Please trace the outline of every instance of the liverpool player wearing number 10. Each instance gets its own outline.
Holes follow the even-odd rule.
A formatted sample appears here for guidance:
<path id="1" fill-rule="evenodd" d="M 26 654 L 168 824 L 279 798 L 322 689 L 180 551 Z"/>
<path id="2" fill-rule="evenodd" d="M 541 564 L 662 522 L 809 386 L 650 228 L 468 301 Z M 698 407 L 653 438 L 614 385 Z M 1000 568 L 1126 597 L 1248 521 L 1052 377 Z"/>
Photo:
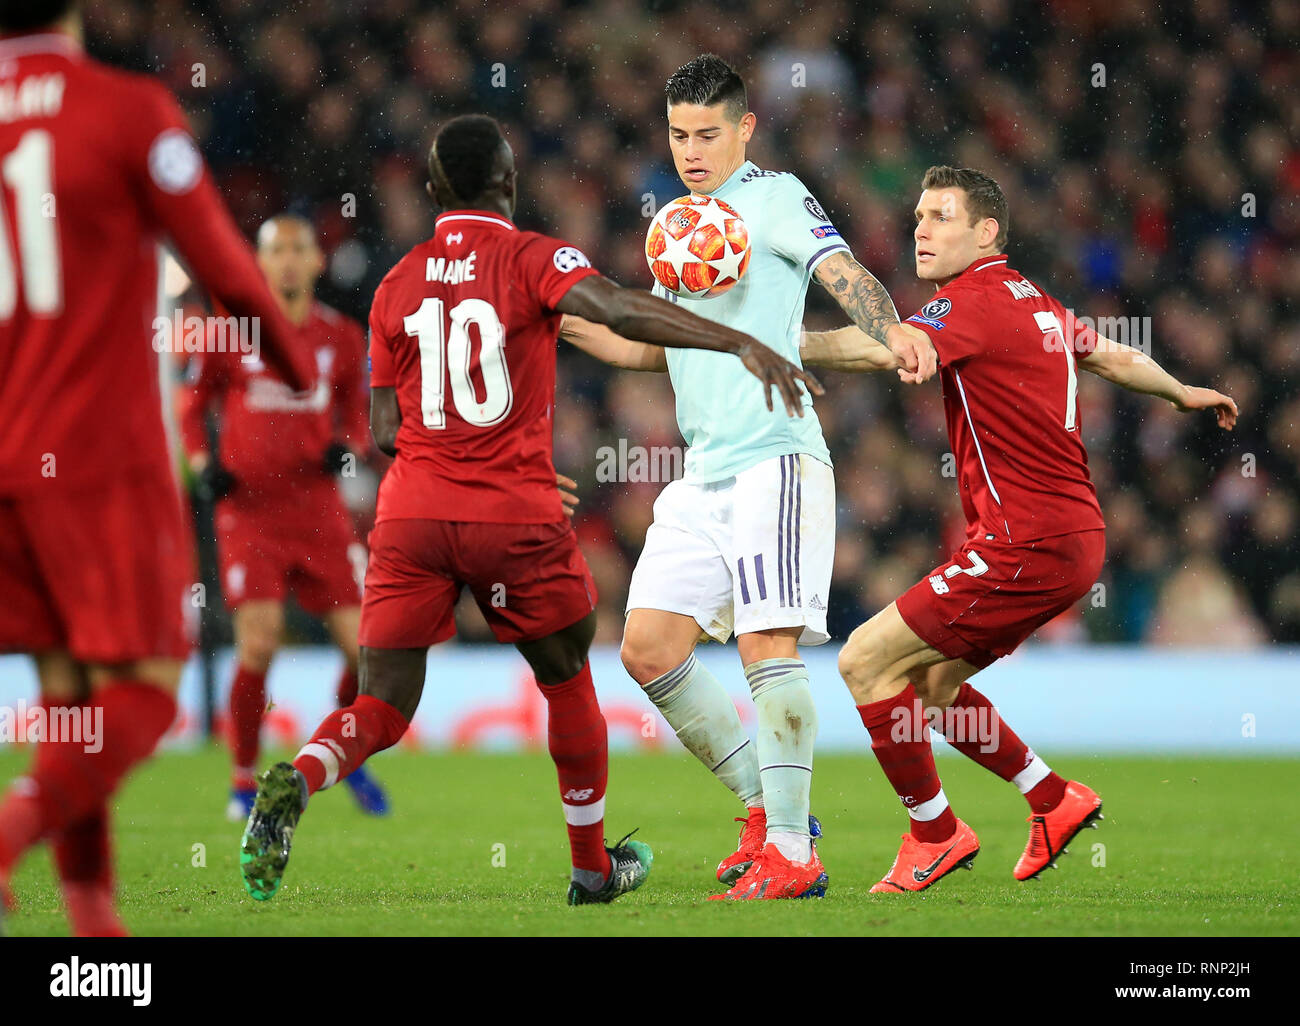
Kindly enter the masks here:
<path id="1" fill-rule="evenodd" d="M 1063 780 L 1008 727 L 987 699 L 966 680 L 1019 645 L 1037 628 L 1077 602 L 1094 585 L 1104 558 L 1104 522 L 1090 478 L 1078 417 L 1076 365 L 1128 389 L 1164 398 L 1181 411 L 1213 410 L 1220 427 L 1231 430 L 1238 414 L 1234 400 L 1211 389 L 1184 386 L 1142 353 L 1077 324 L 1062 305 L 1007 264 L 1007 203 L 995 180 L 976 170 L 933 167 L 925 174 L 914 233 L 917 276 L 936 284 L 937 296 L 906 322 L 930 337 L 938 353 L 950 444 L 959 464 L 959 487 L 968 527 L 963 547 L 850 636 L 838 660 L 883 770 L 907 809 L 911 823 L 894 864 L 872 892 L 919 891 L 960 866 L 969 867 L 979 849 L 976 834 L 951 811 L 936 771 L 924 711 L 944 710 L 942 729 L 955 749 L 1017 786 L 1031 806 L 1029 842 L 1013 873 L 1017 880 L 1029 880 L 1051 865 L 1078 831 L 1100 817 L 1101 798 L 1083 783 Z M 807 362 L 844 369 L 874 369 L 882 351 L 855 327 L 808 336 Z"/>
<path id="2" fill-rule="evenodd" d="M 564 313 L 609 326 L 623 336 L 645 343 L 736 354 L 759 379 L 771 405 L 771 387 L 777 386 L 789 415 L 802 415 L 799 381 L 820 394 L 816 380 L 749 336 L 695 316 L 646 293 L 623 290 L 597 273 L 578 249 L 512 224 L 517 184 L 513 155 L 494 119 L 473 115 L 453 119 L 439 132 L 429 156 L 430 192 L 443 210 L 432 237 L 399 262 L 378 287 L 371 309 L 371 427 L 378 445 L 397 457 L 380 486 L 360 617 L 361 694 L 354 704 L 327 717 L 291 765 L 282 763 L 264 773 L 243 839 L 241 859 L 246 887 L 256 899 L 270 898 L 280 884 L 296 824 L 311 794 L 348 776 L 371 754 L 392 746 L 406 730 L 424 686 L 428 648 L 454 635 L 453 607 L 462 588 L 469 587 L 499 642 L 513 643 L 527 660 L 548 703 L 548 742 L 557 769 L 571 851 L 570 903 L 606 902 L 641 885 L 650 869 L 651 849 L 639 841 L 603 846 L 608 741 L 586 658 L 595 627 L 595 586 L 561 505 L 552 460 L 555 348 Z M 585 339 L 598 356 L 603 343 Z"/>

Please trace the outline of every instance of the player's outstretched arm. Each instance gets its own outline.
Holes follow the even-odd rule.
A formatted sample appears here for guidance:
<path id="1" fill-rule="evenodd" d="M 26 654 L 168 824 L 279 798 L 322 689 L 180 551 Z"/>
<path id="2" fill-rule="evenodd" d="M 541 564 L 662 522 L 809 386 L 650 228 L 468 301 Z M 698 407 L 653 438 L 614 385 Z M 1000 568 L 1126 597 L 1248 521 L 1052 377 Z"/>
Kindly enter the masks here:
<path id="1" fill-rule="evenodd" d="M 931 342 L 923 332 L 907 330 L 900 324 L 896 309 L 885 287 L 846 251 L 832 253 L 815 268 L 814 277 L 832 295 L 843 310 L 862 331 L 885 346 L 898 357 L 902 367 L 899 378 L 908 383 L 921 383 L 933 376 L 937 367 L 937 355 Z"/>
<path id="2" fill-rule="evenodd" d="M 376 386 L 371 388 L 370 397 L 370 429 L 377 447 L 388 456 L 397 456 L 396 440 L 401 421 L 400 409 L 396 397 L 396 390 L 394 386 L 382 387 Z"/>
<path id="3" fill-rule="evenodd" d="M 853 324 L 836 330 L 823 332 L 803 332 L 801 338 L 801 357 L 804 364 L 838 371 L 855 372 L 877 372 L 897 369 L 901 376 L 905 373 L 901 360 L 882 343 L 871 337 Z"/>
<path id="4" fill-rule="evenodd" d="M 1219 427 L 1232 431 L 1238 416 L 1237 404 L 1230 397 L 1211 389 L 1185 385 L 1162 368 L 1150 357 L 1136 349 L 1097 335 L 1095 348 L 1091 352 L 1077 355 L 1080 366 L 1102 378 L 1130 390 L 1166 399 L 1181 411 L 1214 410 Z"/>
<path id="5" fill-rule="evenodd" d="M 575 315 L 565 314 L 562 319 L 559 336 L 581 350 L 609 365 L 623 369 L 664 373 L 669 369 L 663 347 L 623 338 L 604 325 L 591 322 Z"/>
<path id="6" fill-rule="evenodd" d="M 569 289 L 555 306 L 558 311 L 608 326 L 615 333 L 629 339 L 671 348 L 689 348 L 737 355 L 748 370 L 762 381 L 768 410 L 774 409 L 770 389 L 777 387 L 789 415 L 803 417 L 800 381 L 816 396 L 825 392 L 817 379 L 750 336 L 692 314 L 669 302 L 645 292 L 623 288 L 601 275 L 591 275 L 580 280 Z"/>

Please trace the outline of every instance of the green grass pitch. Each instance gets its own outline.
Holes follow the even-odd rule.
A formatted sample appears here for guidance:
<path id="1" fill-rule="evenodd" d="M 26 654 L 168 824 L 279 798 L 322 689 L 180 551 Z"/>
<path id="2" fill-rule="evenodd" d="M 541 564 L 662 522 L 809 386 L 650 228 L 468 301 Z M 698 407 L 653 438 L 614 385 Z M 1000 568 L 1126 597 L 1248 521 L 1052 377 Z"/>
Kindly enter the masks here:
<path id="1" fill-rule="evenodd" d="M 612 905 L 568 908 L 563 901 L 569 865 L 554 771 L 544 751 L 521 755 L 384 753 L 371 764 L 389 789 L 395 812 L 383 821 L 361 815 L 343 786 L 316 796 L 299 827 L 284 887 L 271 902 L 254 902 L 242 889 L 237 866 L 239 827 L 224 821 L 228 758 L 216 748 L 160 756 L 137 773 L 119 799 L 115 823 L 121 899 L 126 924 L 137 935 L 797 935 L 1294 935 L 1300 922 L 1293 854 L 1300 813 L 1284 782 L 1300 780 L 1300 759 L 1052 756 L 1053 768 L 1095 786 L 1104 798 L 1106 821 L 1076 838 L 1060 867 L 1037 882 L 1017 884 L 1010 873 L 1027 837 L 1026 808 L 1016 790 L 964 759 L 942 759 L 939 766 L 953 807 L 980 834 L 982 850 L 971 873 L 959 871 L 920 896 L 867 894 L 892 861 L 906 818 L 869 753 L 818 757 L 812 807 L 825 825 L 821 851 L 831 885 L 823 901 L 722 904 L 704 900 L 717 891 L 712 867 L 734 847 L 736 802 L 691 759 L 674 755 L 616 755 L 612 758 L 607 826 L 610 842 L 635 826 L 656 854 L 646 886 Z M 14 881 L 23 908 L 6 922 L 12 936 L 67 934 L 48 855 L 43 847 L 27 857 Z M 0 751 L 0 782 L 21 773 L 27 754 Z"/>

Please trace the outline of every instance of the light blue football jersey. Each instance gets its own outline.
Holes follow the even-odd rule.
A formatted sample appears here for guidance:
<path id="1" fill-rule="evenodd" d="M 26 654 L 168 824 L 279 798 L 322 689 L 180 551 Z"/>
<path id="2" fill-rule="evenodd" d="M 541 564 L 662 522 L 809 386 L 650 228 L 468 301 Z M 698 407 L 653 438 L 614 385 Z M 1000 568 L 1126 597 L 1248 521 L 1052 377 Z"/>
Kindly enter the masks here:
<path id="1" fill-rule="evenodd" d="M 799 346 L 807 288 L 816 266 L 830 254 L 849 249 L 808 190 L 794 174 L 763 170 L 747 160 L 712 195 L 738 211 L 750 234 L 751 258 L 744 274 L 733 288 L 715 297 L 698 299 L 679 298 L 656 283 L 653 293 L 676 302 L 693 313 L 751 335 L 801 367 Z M 675 393 L 678 425 L 687 445 L 684 478 L 700 483 L 726 479 L 766 459 L 801 452 L 830 465 L 831 460 L 810 395 L 803 393 L 804 417 L 790 417 L 773 388 L 774 411 L 767 411 L 762 386 L 735 356 L 696 350 L 667 348 L 667 362 Z"/>

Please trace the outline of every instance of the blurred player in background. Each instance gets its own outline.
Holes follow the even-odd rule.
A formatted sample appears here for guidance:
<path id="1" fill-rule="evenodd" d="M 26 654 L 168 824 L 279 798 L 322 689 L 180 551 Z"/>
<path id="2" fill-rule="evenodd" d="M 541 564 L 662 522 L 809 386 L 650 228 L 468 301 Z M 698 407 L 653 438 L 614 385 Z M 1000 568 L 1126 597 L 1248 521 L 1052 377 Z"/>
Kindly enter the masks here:
<path id="1" fill-rule="evenodd" d="M 654 518 L 630 584 L 621 659 L 687 748 L 741 800 L 747 811 L 737 850 L 719 865 L 716 874 L 733 900 L 822 896 L 829 878 L 812 842 L 809 803 L 817 717 L 799 646 L 827 642 L 826 620 L 835 533 L 835 492 L 831 461 L 810 396 L 803 396 L 804 417 L 766 409 L 752 390 L 741 386 L 739 367 L 715 354 L 682 350 L 666 355 L 676 397 L 678 422 L 688 446 L 684 479 L 668 484 L 655 503 Z M 804 302 L 810 280 L 818 280 L 862 329 L 898 356 L 908 381 L 923 381 L 934 372 L 934 347 L 902 330 L 886 289 L 858 263 L 815 199 L 794 174 L 760 169 L 745 157 L 756 124 L 741 77 L 719 57 L 704 54 L 675 71 L 666 86 L 670 146 L 678 175 L 692 194 L 715 196 L 737 210 L 748 230 L 753 252 L 746 272 L 730 290 L 709 299 L 679 299 L 657 284 L 654 291 L 713 321 L 752 334 L 797 363 Z M 726 691 L 693 654 L 700 640 L 726 641 L 734 633 L 759 720 L 753 746 Z"/>
<path id="2" fill-rule="evenodd" d="M 557 771 L 572 855 L 568 903 L 607 902 L 641 885 L 650 869 L 651 851 L 642 841 L 603 844 L 608 740 L 586 657 L 595 631 L 595 585 L 563 507 L 552 459 L 556 342 L 564 313 L 610 325 L 622 334 L 660 345 L 689 346 L 733 354 L 761 381 L 769 402 L 774 384 L 790 414 L 799 411 L 801 379 L 819 390 L 814 379 L 752 338 L 702 320 L 646 293 L 623 289 L 599 275 L 579 249 L 512 224 L 517 184 L 513 154 L 494 119 L 474 114 L 453 119 L 437 135 L 429 157 L 429 192 L 441 209 L 433 237 L 415 248 L 390 271 L 376 291 L 370 315 L 371 428 L 379 448 L 397 457 L 380 484 L 361 612 L 361 696 L 326 719 L 292 764 L 281 763 L 264 773 L 241 846 L 245 887 L 257 899 L 271 898 L 280 885 L 295 828 L 310 795 L 347 777 L 370 756 L 398 742 L 419 704 L 429 648 L 455 634 L 454 607 L 463 586 L 470 589 L 498 641 L 515 644 L 530 666 L 548 705 L 548 743 Z M 600 341 L 584 346 L 599 357 Z"/>
<path id="3" fill-rule="evenodd" d="M 1090 478 L 1077 407 L 1077 366 L 1133 391 L 1159 396 L 1181 411 L 1213 410 L 1222 429 L 1234 428 L 1237 404 L 1214 390 L 1183 385 L 1141 352 L 1098 335 L 1007 263 L 1008 202 L 994 179 L 976 170 L 932 166 L 924 176 L 914 231 L 916 274 L 936 286 L 936 297 L 907 321 L 932 339 L 942 362 L 941 377 L 950 444 L 956 459 L 967 532 L 963 547 L 850 636 L 838 664 L 872 740 L 872 749 L 911 819 L 895 862 L 872 892 L 918 891 L 932 885 L 957 867 L 969 868 L 980 847 L 975 833 L 952 812 L 938 776 L 928 735 L 930 709 L 943 716 L 935 725 L 957 750 L 1016 786 L 1030 803 L 1030 837 L 1013 873 L 1017 880 L 1030 880 L 1052 864 L 1078 831 L 1100 817 L 1101 798 L 1083 783 L 1062 779 L 1018 737 L 967 679 L 1017 648 L 1033 631 L 1082 599 L 1101 571 L 1105 549 L 1104 522 Z M 856 326 L 808 335 L 807 361 L 837 369 L 873 369 L 880 356 Z"/>
<path id="4" fill-rule="evenodd" d="M 335 693 L 339 707 L 351 705 L 357 694 L 361 578 L 366 558 L 334 476 L 355 466 L 356 455 L 369 450 L 364 339 L 360 325 L 315 299 L 314 289 L 325 263 L 311 224 L 301 217 L 282 215 L 263 223 L 257 238 L 258 261 L 287 318 L 298 329 L 301 346 L 315 358 L 319 379 L 312 394 L 295 395 L 262 365 L 227 354 L 201 355 L 191 366 L 192 391 L 187 389 L 181 423 L 186 451 L 203 493 L 216 504 L 215 523 L 223 595 L 234 616 L 236 663 L 229 704 L 233 767 L 228 819 L 242 822 L 252 810 L 261 723 L 267 704 L 266 677 L 284 630 L 284 602 L 291 591 L 304 611 L 323 619 L 346 662 Z M 387 798 L 364 766 L 347 779 L 361 809 L 376 815 L 387 812 Z M 209 453 L 205 413 L 219 403 L 219 458 Z"/>
<path id="5" fill-rule="evenodd" d="M 10 904 L 9 880 L 22 854 L 49 839 L 74 934 L 123 934 L 114 906 L 108 801 L 130 769 L 148 757 L 174 719 L 181 666 L 190 648 L 182 613 L 192 575 L 192 547 L 163 425 L 159 357 L 150 339 L 159 296 L 159 243 L 168 236 L 194 276 L 233 314 L 258 319 L 263 356 L 295 389 L 311 388 L 316 375 L 223 204 L 177 104 L 164 88 L 148 78 L 115 70 L 85 57 L 78 6 L 65 0 L 0 0 L 0 90 L 11 98 L 0 121 L 1 217 L 0 226 L 0 652 L 31 652 L 36 659 L 44 711 L 79 707 L 96 735 L 38 743 L 29 772 L 14 782 L 0 807 L 0 899 Z"/>

